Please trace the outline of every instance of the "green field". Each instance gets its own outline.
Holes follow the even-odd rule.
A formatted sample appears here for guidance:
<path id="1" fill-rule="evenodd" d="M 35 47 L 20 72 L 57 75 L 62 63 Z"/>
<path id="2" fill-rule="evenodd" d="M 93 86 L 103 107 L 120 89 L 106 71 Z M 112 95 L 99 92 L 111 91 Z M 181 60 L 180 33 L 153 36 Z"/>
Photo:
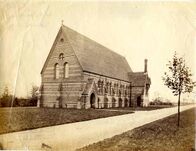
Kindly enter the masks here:
<path id="1" fill-rule="evenodd" d="M 5 133 L 17 131 L 25 130 L 43 127 L 63 124 L 76 122 L 89 120 L 94 119 L 120 115 L 124 114 L 133 113 L 132 111 L 123 112 L 121 111 L 98 110 L 92 109 L 64 109 L 44 108 L 39 108 L 18 107 L 14 108 L 0 108 L 0 134 Z"/>
<path id="2" fill-rule="evenodd" d="M 121 111 L 119 110 L 130 111 L 148 111 L 160 109 L 167 108 L 175 107 L 175 105 L 170 106 L 172 105 L 153 105 L 155 106 L 141 107 L 123 107 L 109 108 L 103 110 L 114 110 Z"/>
<path id="3" fill-rule="evenodd" d="M 194 147 L 195 141 L 195 108 L 182 112 L 181 115 L 181 125 L 179 129 L 176 125 L 177 121 L 177 115 L 173 115 L 169 117 L 151 123 L 134 129 L 108 139 L 99 142 L 85 147 L 79 150 L 82 151 L 195 151 Z"/>

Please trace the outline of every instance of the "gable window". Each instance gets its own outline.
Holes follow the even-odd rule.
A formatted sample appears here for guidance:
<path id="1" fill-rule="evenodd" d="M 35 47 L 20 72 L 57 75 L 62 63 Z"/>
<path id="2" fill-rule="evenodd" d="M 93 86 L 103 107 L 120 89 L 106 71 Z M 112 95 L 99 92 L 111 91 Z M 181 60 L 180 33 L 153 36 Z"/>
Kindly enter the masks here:
<path id="1" fill-rule="evenodd" d="M 64 54 L 62 53 L 60 53 L 59 58 L 61 60 L 65 59 L 64 58 Z"/>
<path id="2" fill-rule="evenodd" d="M 68 78 L 69 76 L 69 65 L 66 61 L 64 64 L 64 78 Z"/>
<path id="3" fill-rule="evenodd" d="M 59 40 L 62 42 L 64 42 L 64 39 L 62 38 Z"/>
<path id="4" fill-rule="evenodd" d="M 59 67 L 58 63 L 56 63 L 54 69 L 54 75 L 55 79 L 59 79 Z"/>

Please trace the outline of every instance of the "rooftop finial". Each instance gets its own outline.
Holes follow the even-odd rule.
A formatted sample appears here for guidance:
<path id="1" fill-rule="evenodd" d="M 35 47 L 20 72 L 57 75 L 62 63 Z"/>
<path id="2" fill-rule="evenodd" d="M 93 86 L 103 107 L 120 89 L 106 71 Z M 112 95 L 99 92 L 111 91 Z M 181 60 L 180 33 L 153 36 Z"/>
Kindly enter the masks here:
<path id="1" fill-rule="evenodd" d="M 62 26 L 64 21 L 64 20 L 60 21 L 62 22 Z"/>

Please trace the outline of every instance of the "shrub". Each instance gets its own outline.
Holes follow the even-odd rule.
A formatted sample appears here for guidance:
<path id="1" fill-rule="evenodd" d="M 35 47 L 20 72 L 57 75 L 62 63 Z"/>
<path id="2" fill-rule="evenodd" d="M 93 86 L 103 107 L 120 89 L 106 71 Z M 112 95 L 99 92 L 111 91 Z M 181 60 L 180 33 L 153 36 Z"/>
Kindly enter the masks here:
<path id="1" fill-rule="evenodd" d="M 157 98 L 155 99 L 151 102 L 148 104 L 153 105 L 167 105 L 172 106 L 173 104 L 167 100 L 167 102 L 163 101 L 163 99 L 161 98 Z"/>

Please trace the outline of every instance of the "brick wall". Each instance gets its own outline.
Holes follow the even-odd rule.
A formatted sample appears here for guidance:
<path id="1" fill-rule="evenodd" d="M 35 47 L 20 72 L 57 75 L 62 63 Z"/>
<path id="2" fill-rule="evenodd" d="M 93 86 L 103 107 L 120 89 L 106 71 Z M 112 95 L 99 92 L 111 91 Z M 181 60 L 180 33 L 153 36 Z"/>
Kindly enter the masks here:
<path id="1" fill-rule="evenodd" d="M 122 107 L 127 106 L 127 100 L 129 105 L 136 106 L 137 97 L 142 95 L 145 87 L 137 87 L 135 86 L 130 89 L 130 82 L 101 75 L 98 73 L 93 73 L 85 71 L 83 72 L 79 62 L 76 56 L 65 35 L 63 35 L 60 30 L 53 45 L 49 55 L 42 71 L 42 83 L 41 100 L 40 102 L 42 107 L 48 107 L 77 108 L 75 107 L 81 108 L 85 106 L 85 108 L 91 107 L 90 101 L 90 97 L 91 93 L 95 94 L 95 108 L 116 107 Z M 94 79 L 94 82 L 98 90 L 96 93 L 92 90 L 86 97 L 85 105 L 81 98 L 83 92 L 85 87 L 88 82 L 88 79 Z M 65 79 L 64 72 L 64 64 L 68 62 L 69 68 L 69 77 Z M 57 80 L 55 77 L 55 66 L 58 62 L 59 68 L 59 77 Z M 102 81 L 102 85 L 100 88 L 99 82 Z M 64 57 L 59 57 L 61 53 Z"/>
<path id="2" fill-rule="evenodd" d="M 81 67 L 70 45 L 65 36 L 60 33 L 57 36 L 57 38 L 54 43 L 51 53 L 50 53 L 45 66 L 42 73 L 42 92 L 41 103 L 42 103 L 44 107 L 60 107 L 58 106 L 67 107 L 76 107 L 78 99 L 82 92 L 83 74 Z M 67 62 L 69 66 L 69 76 L 68 78 L 64 78 L 64 63 Z M 55 79 L 55 64 L 58 63 L 59 65 L 59 79 Z M 63 59 L 59 59 L 59 55 L 63 52 Z M 59 102 L 59 97 L 61 97 L 61 98 Z"/>

